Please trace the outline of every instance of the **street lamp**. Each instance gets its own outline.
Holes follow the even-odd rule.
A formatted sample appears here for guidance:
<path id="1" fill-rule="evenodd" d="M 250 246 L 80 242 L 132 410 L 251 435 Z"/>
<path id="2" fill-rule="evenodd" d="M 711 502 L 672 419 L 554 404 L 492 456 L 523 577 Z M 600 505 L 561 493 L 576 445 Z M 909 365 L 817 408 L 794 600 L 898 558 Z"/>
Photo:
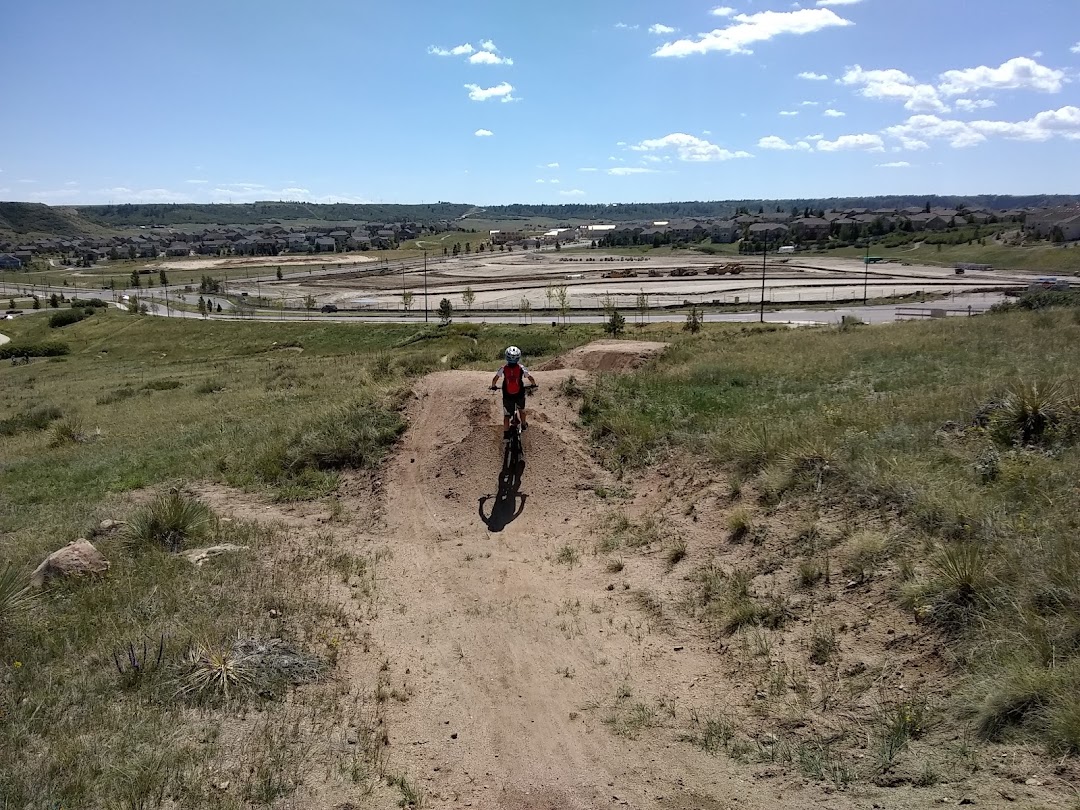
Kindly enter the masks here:
<path id="1" fill-rule="evenodd" d="M 761 295 L 759 317 L 759 322 L 764 323 L 764 308 L 765 294 L 766 272 L 767 250 L 767 230 L 763 240 L 763 254 L 762 277 Z"/>
<path id="2" fill-rule="evenodd" d="M 428 295 L 427 272 L 427 250 L 424 253 L 424 315 L 425 323 L 427 323 L 429 318 L 428 305 Z"/>

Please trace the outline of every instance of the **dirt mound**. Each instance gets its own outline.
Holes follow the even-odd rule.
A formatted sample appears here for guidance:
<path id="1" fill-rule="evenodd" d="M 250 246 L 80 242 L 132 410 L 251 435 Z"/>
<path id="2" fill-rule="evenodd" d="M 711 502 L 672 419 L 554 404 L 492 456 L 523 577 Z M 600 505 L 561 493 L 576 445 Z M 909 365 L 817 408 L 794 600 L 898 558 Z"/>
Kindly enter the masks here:
<path id="1" fill-rule="evenodd" d="M 585 371 L 624 372 L 638 367 L 651 357 L 666 348 L 667 343 L 646 341 L 601 340 L 590 343 L 537 366 L 536 371 L 547 371 L 565 369 L 575 369 Z"/>

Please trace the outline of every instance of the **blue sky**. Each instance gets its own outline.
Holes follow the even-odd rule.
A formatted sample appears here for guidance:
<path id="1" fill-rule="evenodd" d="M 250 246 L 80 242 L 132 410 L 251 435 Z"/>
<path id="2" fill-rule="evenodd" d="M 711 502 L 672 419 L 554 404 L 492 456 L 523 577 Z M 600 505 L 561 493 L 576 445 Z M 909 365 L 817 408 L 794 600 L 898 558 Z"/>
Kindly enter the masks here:
<path id="1" fill-rule="evenodd" d="M 630 0 L 461 1 L 398 3 L 249 0 L 162 2 L 37 0 L 7 6 L 0 35 L 0 91 L 8 121 L 0 130 L 0 198 L 72 204 L 114 202 L 239 202 L 267 199 L 363 202 L 612 202 L 891 194 L 1080 193 L 1080 3 L 1075 0 L 944 2 L 937 0 L 743 0 L 663 3 Z"/>

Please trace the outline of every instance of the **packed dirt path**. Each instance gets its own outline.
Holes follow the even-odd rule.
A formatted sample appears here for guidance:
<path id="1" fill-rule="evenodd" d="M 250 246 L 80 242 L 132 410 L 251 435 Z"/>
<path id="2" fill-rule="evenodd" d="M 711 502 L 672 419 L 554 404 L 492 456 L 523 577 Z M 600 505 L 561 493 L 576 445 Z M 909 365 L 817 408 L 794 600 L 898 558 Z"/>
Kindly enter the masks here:
<path id="1" fill-rule="evenodd" d="M 673 651 L 680 643 L 654 635 L 627 589 L 606 590 L 615 579 L 583 561 L 591 555 L 590 529 L 597 516 L 595 487 L 611 484 L 606 473 L 589 457 L 573 425 L 575 411 L 554 392 L 572 369 L 541 374 L 542 391 L 530 398 L 530 430 L 525 434 L 526 466 L 514 503 L 495 504 L 501 460 L 501 402 L 485 389 L 491 378 L 486 372 L 444 372 L 425 378 L 403 445 L 386 472 L 386 530 L 393 539 L 393 559 L 384 566 L 378 617 L 369 629 L 390 662 L 390 686 L 405 691 L 409 698 L 388 711 L 393 763 L 418 778 L 434 807 L 533 808 L 586 808 L 615 806 L 689 808 L 755 806 L 751 783 L 722 760 L 673 743 L 662 734 L 635 741 L 615 735 L 603 722 L 618 700 L 618 692 L 648 683 L 648 661 L 680 655 L 683 665 L 665 668 L 673 692 L 709 670 L 705 652 Z"/>
<path id="2" fill-rule="evenodd" d="M 611 571 L 594 551 L 600 517 L 612 510 L 601 500 L 617 483 L 592 457 L 577 426 L 575 404 L 558 393 L 563 382 L 590 372 L 563 366 L 577 357 L 587 369 L 629 367 L 631 363 L 611 356 L 611 346 L 594 346 L 596 357 L 581 351 L 536 373 L 542 388 L 529 399 L 529 428 L 524 438 L 526 459 L 518 493 L 500 502 L 497 496 L 502 456 L 501 398 L 486 390 L 492 376 L 485 372 L 453 371 L 434 374 L 423 379 L 409 413 L 410 429 L 383 474 L 384 532 L 394 556 L 380 568 L 378 611 L 368 630 L 384 664 L 377 678 L 400 699 L 385 702 L 391 772 L 408 773 L 426 792 L 429 807 L 473 807 L 506 810 L 619 807 L 702 808 L 848 805 L 813 788 L 792 804 L 789 794 L 802 788 L 802 780 L 776 779 L 764 791 L 751 770 L 680 740 L 677 729 L 690 706 L 711 714 L 718 696 L 729 691 L 718 670 L 718 645 L 641 608 L 643 599 L 665 576 L 657 559 L 627 558 L 624 571 Z M 625 342 L 619 349 L 638 358 L 659 346 Z M 633 721 L 639 708 L 660 717 L 641 727 Z M 657 706 L 670 706 L 670 722 L 665 722 Z M 632 502 L 622 507 L 630 512 L 648 507 Z M 356 679 L 373 677 L 371 671 L 356 671 Z"/>

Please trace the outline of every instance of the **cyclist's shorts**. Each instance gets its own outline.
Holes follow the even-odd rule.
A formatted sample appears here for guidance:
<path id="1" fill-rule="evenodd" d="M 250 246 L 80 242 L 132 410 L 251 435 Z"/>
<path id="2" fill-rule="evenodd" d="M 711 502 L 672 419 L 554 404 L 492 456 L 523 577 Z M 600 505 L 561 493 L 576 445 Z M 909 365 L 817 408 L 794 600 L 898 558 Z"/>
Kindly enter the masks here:
<path id="1" fill-rule="evenodd" d="M 524 410 L 526 406 L 526 394 L 523 388 L 518 394 L 509 394 L 503 391 L 503 405 L 504 415 L 508 417 L 512 417 L 515 407 L 519 410 Z"/>

